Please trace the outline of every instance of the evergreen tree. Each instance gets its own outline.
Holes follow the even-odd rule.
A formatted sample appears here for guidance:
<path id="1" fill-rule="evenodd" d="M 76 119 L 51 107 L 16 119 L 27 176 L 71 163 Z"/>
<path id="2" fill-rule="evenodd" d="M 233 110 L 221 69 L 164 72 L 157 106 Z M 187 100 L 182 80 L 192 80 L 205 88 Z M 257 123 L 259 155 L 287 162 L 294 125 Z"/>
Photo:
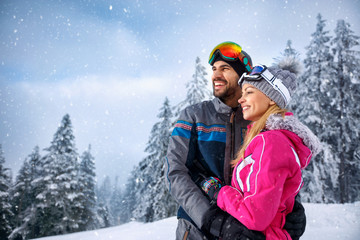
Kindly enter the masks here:
<path id="1" fill-rule="evenodd" d="M 151 195 L 154 196 L 153 210 L 154 214 L 153 221 L 155 221 L 170 217 L 176 215 L 178 207 L 178 205 L 173 198 L 169 192 L 167 187 L 165 185 L 165 165 L 164 163 L 161 167 L 159 177 L 153 188 L 152 187 Z"/>
<path id="2" fill-rule="evenodd" d="M 131 172 L 124 189 L 121 199 L 121 206 L 119 214 L 120 221 L 119 219 L 120 224 L 128 222 L 132 220 L 132 213 L 134 210 L 136 203 L 136 195 L 135 191 L 137 190 L 136 186 L 137 186 L 139 173 L 139 165 L 134 167 L 134 168 Z"/>
<path id="3" fill-rule="evenodd" d="M 82 154 L 79 172 L 79 182 L 82 195 L 80 199 L 82 210 L 80 220 L 81 218 L 81 224 L 79 228 L 80 231 L 92 230 L 97 228 L 96 219 L 96 199 L 95 190 L 96 182 L 95 163 L 94 158 L 91 153 L 91 146 L 89 145 L 87 150 Z"/>
<path id="4" fill-rule="evenodd" d="M 275 58 L 274 59 L 274 65 L 277 65 L 282 59 L 287 57 L 291 57 L 295 59 L 300 59 L 300 54 L 292 46 L 292 41 L 290 40 L 288 40 L 286 44 L 286 47 L 282 53 L 279 54 L 282 56 Z"/>
<path id="5" fill-rule="evenodd" d="M 79 157 L 75 145 L 75 138 L 73 132 L 70 117 L 67 113 L 63 118 L 56 132 L 49 148 L 45 149 L 48 153 L 41 159 L 42 170 L 41 179 L 36 180 L 36 184 L 39 192 L 36 197 L 37 201 L 37 226 L 41 226 L 40 228 L 39 237 L 42 236 L 56 235 L 74 232 L 79 230 L 79 226 L 81 223 L 80 215 L 82 207 L 80 203 L 82 196 L 78 182 L 78 171 L 79 165 L 78 161 Z"/>
<path id="6" fill-rule="evenodd" d="M 360 63 L 359 52 L 353 49 L 359 45 L 359 36 L 354 35 L 354 33 L 350 28 L 350 24 L 342 20 L 338 20 L 335 32 L 335 36 L 331 41 L 333 53 L 335 57 L 335 63 L 336 77 L 331 85 L 330 94 L 334 101 L 330 102 L 334 116 L 330 126 L 335 130 L 331 135 L 332 139 L 337 138 L 337 144 L 332 145 L 339 160 L 339 179 L 340 203 L 351 202 L 359 199 L 359 180 L 360 169 L 353 166 L 358 166 L 354 158 L 354 152 L 358 146 L 360 126 L 360 113 L 358 105 L 360 101 L 359 65 Z"/>
<path id="7" fill-rule="evenodd" d="M 97 218 L 98 226 L 101 228 L 107 228 L 112 226 L 111 219 L 110 220 L 110 215 L 108 207 L 104 202 L 99 202 L 97 206 Z"/>
<path id="8" fill-rule="evenodd" d="M 25 239 L 36 237 L 34 229 L 36 220 L 36 210 L 35 206 L 36 198 L 36 190 L 33 185 L 34 180 L 38 178 L 40 174 L 39 164 L 41 157 L 39 153 L 39 148 L 40 147 L 36 146 L 33 151 L 25 160 L 20 170 L 15 182 L 14 186 L 12 188 L 12 201 L 13 211 L 15 215 L 14 220 L 14 224 L 15 228 L 9 238 L 14 239 L 20 238 Z"/>
<path id="9" fill-rule="evenodd" d="M 307 47 L 306 58 L 304 61 L 305 69 L 304 73 L 299 79 L 296 93 L 290 106 L 298 117 L 317 135 L 322 142 L 324 151 L 311 160 L 310 165 L 303 171 L 304 179 L 304 186 L 301 192 L 303 200 L 310 202 L 337 202 L 336 192 L 338 171 L 337 168 L 337 159 L 333 157 L 334 155 L 331 144 L 327 144 L 328 134 L 331 129 L 327 120 L 333 118 L 332 110 L 329 106 L 329 103 L 334 101 L 328 93 L 328 87 L 334 75 L 333 58 L 330 52 L 330 48 L 329 43 L 331 39 L 329 32 L 325 30 L 326 22 L 319 13 L 317 19 L 316 31 L 312 35 L 311 43 Z"/>
<path id="10" fill-rule="evenodd" d="M 99 224 L 101 228 L 109 227 L 113 225 L 110 212 L 109 213 L 110 205 L 110 199 L 112 192 L 112 188 L 111 181 L 109 176 L 106 176 L 101 186 L 97 188 L 96 194 L 97 198 L 97 217 Z"/>
<path id="11" fill-rule="evenodd" d="M 12 229 L 11 224 L 11 220 L 13 216 L 11 209 L 9 191 L 11 183 L 11 178 L 10 174 L 9 169 L 8 169 L 4 167 L 5 162 L 5 158 L 3 155 L 2 146 L 0 143 L 0 239 L 2 239 L 6 240 L 10 234 Z"/>
<path id="12" fill-rule="evenodd" d="M 121 213 L 122 201 L 121 190 L 119 186 L 118 185 L 118 177 L 116 177 L 113 191 L 111 196 L 110 203 L 110 211 L 113 221 L 114 225 L 120 225 L 121 223 Z"/>
<path id="13" fill-rule="evenodd" d="M 150 154 L 139 163 L 138 180 L 136 183 L 136 202 L 133 214 L 134 218 L 140 221 L 149 222 L 175 215 L 176 205 L 165 186 L 164 177 L 164 160 L 166 155 L 170 134 L 171 120 L 172 114 L 168 99 L 166 98 L 158 116 L 160 120 L 159 122 L 155 123 L 151 131 L 150 137 L 145 151 Z"/>
<path id="14" fill-rule="evenodd" d="M 152 207 L 153 201 L 149 195 L 150 189 L 154 179 L 152 174 L 156 174 L 149 169 L 154 169 L 153 162 L 155 161 L 154 156 L 148 156 L 143 159 L 135 169 L 136 176 L 134 190 L 134 208 L 131 215 L 135 220 L 145 222 L 153 222 L 153 211 Z M 157 125 L 157 124 L 153 126 L 152 131 Z"/>
<path id="15" fill-rule="evenodd" d="M 152 188 L 150 188 L 150 195 L 154 199 L 152 207 L 154 214 L 153 221 L 159 220 L 165 218 L 175 215 L 178 207 L 176 203 L 168 191 L 168 189 L 165 184 L 165 160 L 167 152 L 170 135 L 171 123 L 172 114 L 168 99 L 166 98 L 158 116 L 157 116 L 160 120 L 159 127 L 155 136 L 157 139 L 157 144 L 153 145 L 153 144 L 148 145 L 147 152 L 152 153 L 156 153 L 155 157 L 156 161 L 154 172 L 156 174 L 154 177 L 155 182 Z M 207 82 L 203 76 L 202 76 L 203 81 Z M 201 66 L 202 71 L 204 66 Z M 206 97 L 205 95 L 200 97 Z M 197 99 L 201 101 L 200 98 Z"/>
<path id="16" fill-rule="evenodd" d="M 177 118 L 181 110 L 187 107 L 188 106 L 198 103 L 204 100 L 211 99 L 212 95 L 210 91 L 208 89 L 208 81 L 206 78 L 207 73 L 206 72 L 206 68 L 202 65 L 199 57 L 197 57 L 195 63 L 195 72 L 192 76 L 192 78 L 188 83 L 187 81 L 186 86 L 187 92 L 186 99 L 179 103 L 174 109 L 175 117 Z"/>

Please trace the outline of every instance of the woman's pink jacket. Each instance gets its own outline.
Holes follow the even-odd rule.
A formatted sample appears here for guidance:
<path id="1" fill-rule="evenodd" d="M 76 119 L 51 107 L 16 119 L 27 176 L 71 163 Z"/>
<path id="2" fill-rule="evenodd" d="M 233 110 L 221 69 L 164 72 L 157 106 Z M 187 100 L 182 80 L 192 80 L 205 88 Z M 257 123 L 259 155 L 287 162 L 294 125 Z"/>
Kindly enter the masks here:
<path id="1" fill-rule="evenodd" d="M 316 136 L 304 125 L 295 118 L 292 113 L 287 113 L 284 119 L 279 115 L 272 115 L 268 118 L 265 131 L 257 135 L 250 143 L 245 152 L 245 159 L 239 162 L 234 169 L 232 179 L 231 186 L 225 186 L 221 188 L 217 198 L 217 203 L 219 207 L 236 218 L 248 228 L 252 230 L 262 231 L 266 235 L 266 239 L 291 239 L 290 235 L 283 229 L 286 215 L 291 212 L 293 207 L 295 198 L 303 184 L 301 170 L 307 166 L 311 158 L 320 151 L 320 143 Z"/>

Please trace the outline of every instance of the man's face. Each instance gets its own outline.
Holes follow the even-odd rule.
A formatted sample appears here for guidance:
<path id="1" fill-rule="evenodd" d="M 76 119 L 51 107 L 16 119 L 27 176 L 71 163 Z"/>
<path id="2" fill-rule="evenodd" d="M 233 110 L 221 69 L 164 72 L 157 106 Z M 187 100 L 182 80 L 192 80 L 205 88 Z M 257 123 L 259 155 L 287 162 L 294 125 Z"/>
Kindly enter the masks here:
<path id="1" fill-rule="evenodd" d="M 213 92 L 214 96 L 219 98 L 226 104 L 231 107 L 235 107 L 238 106 L 237 100 L 241 97 L 241 89 L 238 84 L 239 77 L 235 70 L 227 63 L 223 61 L 216 61 L 212 67 L 213 72 L 212 76 Z"/>

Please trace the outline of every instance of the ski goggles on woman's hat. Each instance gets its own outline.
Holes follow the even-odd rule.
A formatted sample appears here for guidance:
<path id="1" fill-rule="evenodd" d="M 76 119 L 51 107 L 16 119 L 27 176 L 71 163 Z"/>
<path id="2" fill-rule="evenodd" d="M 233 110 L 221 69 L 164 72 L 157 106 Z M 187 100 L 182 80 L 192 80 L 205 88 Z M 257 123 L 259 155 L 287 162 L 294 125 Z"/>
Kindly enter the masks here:
<path id="1" fill-rule="evenodd" d="M 243 73 L 238 82 L 238 83 L 241 87 L 244 81 L 260 81 L 263 79 L 269 84 L 270 84 L 273 89 L 280 93 L 284 100 L 286 105 L 291 99 L 290 93 L 287 87 L 283 84 L 282 80 L 278 78 L 270 72 L 266 66 L 264 65 L 256 65 L 254 67 L 250 73 Z M 259 89 L 260 91 L 263 89 Z"/>
<path id="2" fill-rule="evenodd" d="M 241 46 L 233 42 L 223 42 L 215 47 L 210 54 L 209 59 L 209 65 L 213 65 L 217 57 L 221 57 L 224 61 L 236 61 L 238 58 L 240 61 L 244 66 L 248 72 L 250 72 L 252 68 L 251 59 L 250 60 L 248 56 L 246 56 L 242 50 Z"/>

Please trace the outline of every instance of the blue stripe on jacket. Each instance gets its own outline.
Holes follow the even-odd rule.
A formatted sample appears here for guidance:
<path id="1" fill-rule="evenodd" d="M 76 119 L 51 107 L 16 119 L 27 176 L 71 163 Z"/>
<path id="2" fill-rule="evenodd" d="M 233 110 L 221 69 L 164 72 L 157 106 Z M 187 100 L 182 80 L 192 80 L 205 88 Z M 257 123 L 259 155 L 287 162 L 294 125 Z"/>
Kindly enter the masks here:
<path id="1" fill-rule="evenodd" d="M 201 141 L 214 141 L 226 143 L 226 130 L 225 125 L 216 124 L 212 125 L 206 125 L 202 123 L 196 123 L 196 128 L 198 135 L 198 140 Z M 192 123 L 181 120 L 180 120 L 176 122 L 175 127 L 172 133 L 172 136 L 177 136 L 184 137 L 188 139 L 190 138 L 191 134 L 191 129 L 193 125 Z"/>
<path id="2" fill-rule="evenodd" d="M 191 129 L 193 124 L 192 123 L 180 120 L 178 120 L 175 125 L 175 127 L 172 133 L 172 136 L 177 136 L 184 137 L 188 139 L 190 138 L 191 134 Z"/>
<path id="3" fill-rule="evenodd" d="M 215 124 L 213 125 L 209 125 L 209 126 L 202 123 L 197 123 L 196 126 L 197 126 L 198 138 L 199 141 L 214 141 L 226 143 L 226 130 L 225 125 Z"/>

